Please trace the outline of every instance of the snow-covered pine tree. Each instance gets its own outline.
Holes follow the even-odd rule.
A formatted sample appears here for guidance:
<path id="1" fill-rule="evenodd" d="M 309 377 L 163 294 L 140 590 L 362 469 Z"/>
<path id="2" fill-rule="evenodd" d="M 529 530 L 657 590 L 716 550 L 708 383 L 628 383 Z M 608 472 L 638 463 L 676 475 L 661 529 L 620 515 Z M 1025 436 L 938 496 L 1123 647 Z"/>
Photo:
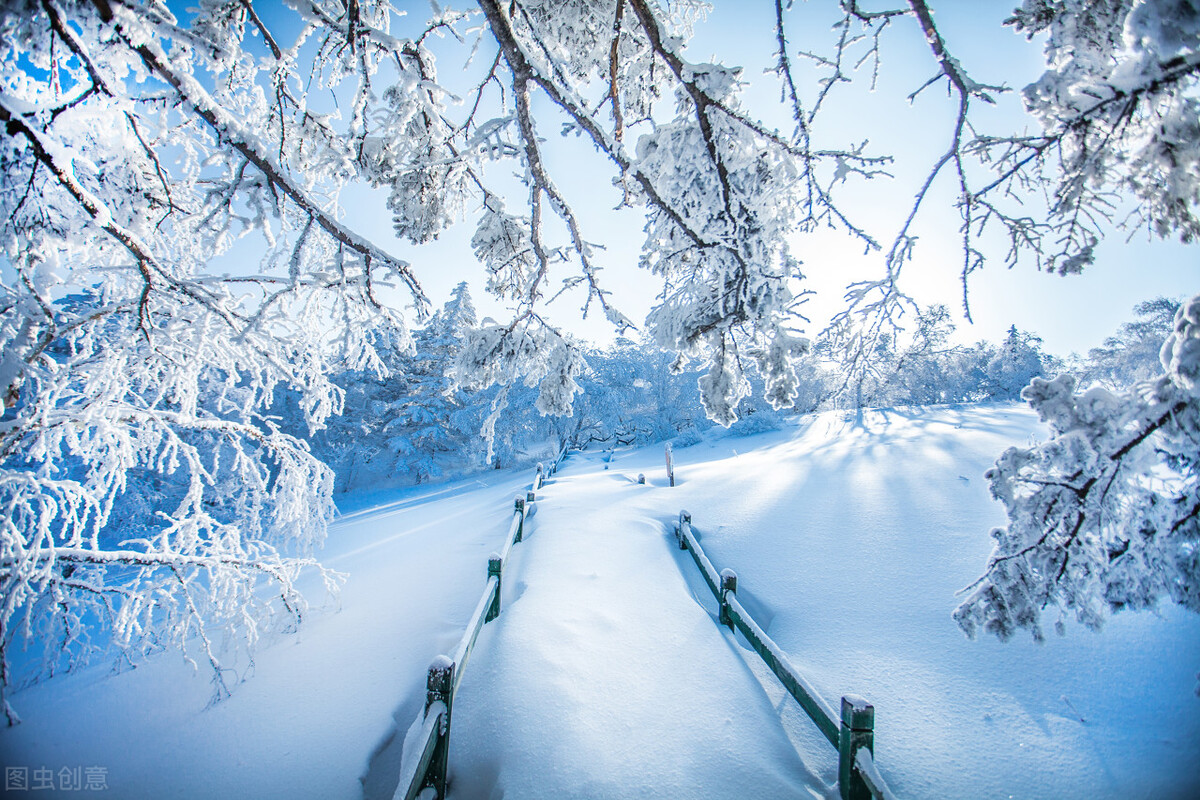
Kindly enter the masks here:
<path id="1" fill-rule="evenodd" d="M 1019 330 L 1013 324 L 985 367 L 985 376 L 988 393 L 993 399 L 1012 400 L 1020 398 L 1022 390 L 1034 379 L 1045 374 L 1040 336 Z"/>
<path id="2" fill-rule="evenodd" d="M 454 288 L 451 298 L 413 335 L 415 351 L 404 375 L 405 391 L 383 409 L 383 430 L 395 474 L 407 474 L 418 484 L 443 474 L 446 459 L 452 459 L 459 471 L 472 464 L 482 467 L 481 428 L 484 416 L 480 398 L 472 398 L 456 386 L 452 372 L 467 331 L 475 327 L 478 322 L 468 285 L 463 281 Z"/>

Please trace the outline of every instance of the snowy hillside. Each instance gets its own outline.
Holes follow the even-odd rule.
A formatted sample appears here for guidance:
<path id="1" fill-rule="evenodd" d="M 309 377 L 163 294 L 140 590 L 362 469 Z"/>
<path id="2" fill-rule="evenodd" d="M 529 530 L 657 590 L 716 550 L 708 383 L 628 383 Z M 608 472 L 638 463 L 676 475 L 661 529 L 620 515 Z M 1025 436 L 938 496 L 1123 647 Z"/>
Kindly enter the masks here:
<path id="1" fill-rule="evenodd" d="M 820 414 L 777 432 L 744 438 L 715 435 L 675 452 L 677 487 L 667 487 L 661 446 L 617 452 L 609 465 L 600 453 L 573 454 L 539 497 L 526 540 L 517 545 L 505 573 L 504 612 L 483 630 L 455 705 L 450 764 L 451 798 L 834 797 L 836 756 L 746 644 L 715 623 L 716 605 L 669 531 L 680 509 L 690 510 L 698 537 L 717 567 L 737 570 L 740 600 L 828 700 L 859 693 L 876 705 L 876 756 L 880 769 L 899 797 L 1180 798 L 1200 796 L 1200 700 L 1193 695 L 1200 661 L 1200 618 L 1166 606 L 1158 616 L 1121 614 L 1099 636 L 1068 623 L 1065 639 L 967 641 L 950 618 L 957 591 L 977 577 L 991 548 L 987 528 L 1004 520 L 980 476 L 1002 449 L 1042 434 L 1033 414 L 1014 405 Z M 207 710 L 208 679 L 169 655 L 115 677 L 100 667 L 20 691 L 12 699 L 26 722 L 0 733 L 0 761 L 30 771 L 101 767 L 113 797 L 389 798 L 394 788 L 404 731 L 424 700 L 424 671 L 433 656 L 454 646 L 482 588 L 488 555 L 504 537 L 513 495 L 530 476 L 524 472 L 374 498 L 383 505 L 344 516 L 333 528 L 324 561 L 350 574 L 338 608 L 312 617 L 298 635 L 264 646 L 233 697 Z"/>

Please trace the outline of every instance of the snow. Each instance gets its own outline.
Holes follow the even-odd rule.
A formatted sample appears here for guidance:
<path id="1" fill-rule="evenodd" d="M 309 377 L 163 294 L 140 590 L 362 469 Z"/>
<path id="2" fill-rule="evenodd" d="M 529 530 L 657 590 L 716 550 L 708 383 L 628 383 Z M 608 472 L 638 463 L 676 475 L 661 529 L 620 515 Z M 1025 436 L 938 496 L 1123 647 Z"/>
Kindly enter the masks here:
<path id="1" fill-rule="evenodd" d="M 34 686 L 12 697 L 25 720 L 16 728 L 0 730 L 0 760 L 3 766 L 106 766 L 109 788 L 120 798 L 358 798 L 366 791 L 370 797 L 389 797 L 400 769 L 400 747 L 406 728 L 424 703 L 426 674 L 432 658 L 454 647 L 485 583 L 487 556 L 509 528 L 513 493 L 530 479 L 525 470 L 487 475 L 485 489 L 472 480 L 428 492 L 392 492 L 393 503 L 350 515 L 333 527 L 323 557 L 327 566 L 350 573 L 337 610 L 311 614 L 299 633 L 261 649 L 249 674 L 228 699 L 206 709 L 211 690 L 208 675 L 194 672 L 176 655 L 159 656 L 135 670 L 110 677 L 105 665 Z M 320 586 L 307 586 L 310 596 L 320 599 Z"/>
<path id="2" fill-rule="evenodd" d="M 670 499 L 659 494 L 656 504 L 627 503 L 622 495 L 651 494 L 626 477 L 603 472 L 590 457 L 576 457 L 543 492 L 532 531 L 508 565 L 503 613 L 481 633 L 476 655 L 455 699 L 451 754 L 455 797 L 660 797 L 809 796 L 807 773 L 785 730 L 776 725 L 756 731 L 775 716 L 771 701 L 734 647 L 716 631 L 707 609 L 696 602 L 679 559 L 688 557 L 671 546 L 662 513 L 651 509 Z M 460 768 L 465 753 L 473 766 Z"/>
<path id="3" fill-rule="evenodd" d="M 979 575 L 992 545 L 986 530 L 1004 519 L 979 477 L 1005 444 L 1022 443 L 1042 431 L 1027 410 L 1004 406 L 978 409 L 904 410 L 869 413 L 860 425 L 831 413 L 818 417 L 806 430 L 697 446 L 676 452 L 677 489 L 672 504 L 688 508 L 701 543 L 715 564 L 738 570 L 738 597 L 828 701 L 854 691 L 876 705 L 876 761 L 892 789 L 901 797 L 1196 797 L 1200 776 L 1180 765 L 1196 762 L 1200 739 L 1193 688 L 1200 659 L 1200 620 L 1167 605 L 1158 617 L 1126 614 L 1114 616 L 1100 636 L 1074 626 L 1042 647 L 1025 638 L 1002 644 L 989 638 L 968 642 L 948 619 L 957 592 Z M 1080 724 L 1063 697 L 1082 710 L 1089 723 Z"/>
<path id="4" fill-rule="evenodd" d="M 864 776 L 867 785 L 885 800 L 894 800 L 895 796 L 882 778 L 875 765 L 871 751 L 865 748 L 858 751 L 855 759 L 857 767 Z"/>
<path id="5" fill-rule="evenodd" d="M 1007 405 L 821 414 L 752 438 L 709 431 L 695 446 L 675 448 L 676 488 L 668 487 L 662 446 L 617 450 L 607 472 L 600 453 L 572 454 L 539 494 L 523 536 L 505 564 L 502 614 L 482 630 L 454 702 L 450 771 L 450 797 L 836 797 L 836 753 L 747 644 L 716 623 L 717 606 L 689 553 L 679 550 L 673 532 L 682 508 L 715 569 L 738 572 L 737 599 L 828 704 L 857 693 L 876 707 L 875 766 L 897 797 L 1178 798 L 1200 796 L 1200 717 L 1193 692 L 1200 660 L 1200 618 L 1165 605 L 1155 614 L 1117 614 L 1099 635 L 1069 623 L 1063 638 L 967 641 L 951 618 L 956 592 L 980 575 L 991 547 L 988 529 L 1004 521 L 981 476 L 1001 450 L 1046 434 L 1032 411 Z M 486 584 L 487 555 L 499 546 L 512 518 L 512 495 L 533 477 L 525 469 L 443 487 L 388 493 L 389 503 L 347 514 L 332 528 L 323 561 L 349 574 L 338 609 L 311 615 L 299 634 L 265 645 L 231 698 L 207 709 L 208 679 L 168 654 L 114 677 L 103 666 L 49 681 L 12 696 L 25 722 L 0 733 L 3 766 L 104 767 L 114 797 L 388 798 L 395 790 L 406 732 L 424 704 L 427 666 L 456 645 Z"/>

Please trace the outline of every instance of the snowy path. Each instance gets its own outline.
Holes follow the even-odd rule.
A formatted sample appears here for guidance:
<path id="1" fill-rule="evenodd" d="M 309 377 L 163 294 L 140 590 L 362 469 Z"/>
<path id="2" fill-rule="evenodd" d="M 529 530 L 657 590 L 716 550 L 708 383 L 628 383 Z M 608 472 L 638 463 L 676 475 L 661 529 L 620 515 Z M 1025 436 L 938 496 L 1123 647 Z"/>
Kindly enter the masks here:
<path id="1" fill-rule="evenodd" d="M 600 471 L 594 460 L 576 456 L 541 493 L 531 536 L 515 550 L 507 572 L 503 614 L 484 630 L 475 659 L 469 664 L 455 705 L 450 768 L 451 798 L 699 798 L 824 796 L 824 786 L 802 761 L 761 684 L 737 648 L 696 599 L 679 566 L 661 520 L 631 509 L 629 499 L 648 490 L 615 473 Z"/>

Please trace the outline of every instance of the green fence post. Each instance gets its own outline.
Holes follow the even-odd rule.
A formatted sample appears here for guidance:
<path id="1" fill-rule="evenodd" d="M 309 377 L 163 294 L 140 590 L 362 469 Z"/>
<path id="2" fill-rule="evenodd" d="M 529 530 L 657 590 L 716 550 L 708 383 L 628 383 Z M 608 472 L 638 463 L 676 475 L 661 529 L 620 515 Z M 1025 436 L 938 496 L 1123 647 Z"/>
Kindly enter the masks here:
<path id="1" fill-rule="evenodd" d="M 503 563 L 499 555 L 494 554 L 489 557 L 488 566 L 488 577 L 496 576 L 497 582 L 496 592 L 491 605 L 486 615 L 485 622 L 490 622 L 500 614 L 501 606 L 502 570 Z"/>
<path id="2" fill-rule="evenodd" d="M 448 758 L 452 697 L 451 689 L 455 667 L 454 662 L 444 656 L 438 656 L 429 668 L 427 682 L 426 715 L 434 703 L 440 701 L 445 704 L 446 712 L 439 729 L 437 743 L 426 774 L 421 786 L 434 788 L 438 800 L 445 799 L 448 767 Z"/>
<path id="3" fill-rule="evenodd" d="M 517 497 L 514 502 L 514 512 L 521 515 L 521 519 L 518 524 L 514 541 L 520 543 L 523 539 L 523 531 L 525 512 L 525 499 Z"/>
<path id="4" fill-rule="evenodd" d="M 733 570 L 727 568 L 722 570 L 720 574 L 720 601 L 719 622 L 729 627 L 731 631 L 736 631 L 729 607 L 728 598 L 729 593 L 736 593 L 738 577 Z"/>
<path id="5" fill-rule="evenodd" d="M 874 721 L 874 707 L 864 699 L 855 695 L 848 695 L 842 697 L 841 708 L 841 723 L 839 735 L 839 788 L 841 800 L 870 800 L 872 794 L 855 766 L 855 760 L 858 750 L 865 748 L 873 753 Z"/>

